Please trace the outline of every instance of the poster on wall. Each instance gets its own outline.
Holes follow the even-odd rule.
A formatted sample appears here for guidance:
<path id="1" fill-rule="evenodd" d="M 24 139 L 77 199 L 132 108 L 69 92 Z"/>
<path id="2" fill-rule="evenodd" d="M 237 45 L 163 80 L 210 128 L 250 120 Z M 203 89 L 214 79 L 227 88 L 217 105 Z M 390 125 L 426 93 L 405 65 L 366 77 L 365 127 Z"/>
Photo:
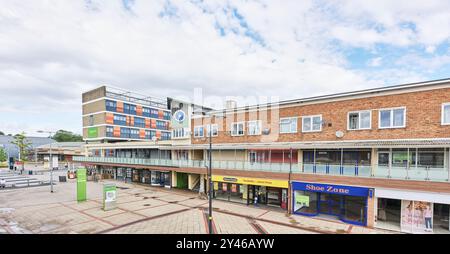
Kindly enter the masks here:
<path id="1" fill-rule="evenodd" d="M 297 194 L 297 191 L 295 194 L 295 199 L 294 210 L 297 211 L 304 207 L 309 207 L 310 199 L 310 197 L 309 196 Z"/>
<path id="2" fill-rule="evenodd" d="M 402 200 L 401 209 L 401 231 L 409 233 L 433 233 L 433 203 L 429 202 L 420 201 Z"/>

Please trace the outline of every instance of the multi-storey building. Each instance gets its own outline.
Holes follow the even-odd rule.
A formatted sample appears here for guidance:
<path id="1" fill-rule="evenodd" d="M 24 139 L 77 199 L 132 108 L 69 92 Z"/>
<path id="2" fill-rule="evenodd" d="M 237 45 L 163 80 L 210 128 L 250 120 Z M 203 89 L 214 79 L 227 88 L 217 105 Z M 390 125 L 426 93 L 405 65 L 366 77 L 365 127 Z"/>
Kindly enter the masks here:
<path id="1" fill-rule="evenodd" d="M 450 176 L 450 80 L 447 79 L 307 98 L 245 107 L 211 111 L 200 115 L 192 115 L 191 124 L 190 142 L 157 147 L 159 152 L 167 151 L 164 159 L 151 156 L 145 159 L 86 157 L 77 160 L 99 167 L 124 167 L 147 170 L 165 170 L 172 173 L 171 187 L 192 187 L 195 183 L 193 179 L 204 179 L 209 143 L 208 135 L 212 134 L 212 161 L 214 188 L 214 198 L 251 205 L 258 204 L 277 206 L 291 213 L 328 219 L 337 219 L 348 223 L 372 227 L 380 227 L 407 232 L 449 232 Z M 180 185 L 177 181 L 187 181 L 177 177 L 178 174 L 187 174 L 189 183 Z"/>
<path id="2" fill-rule="evenodd" d="M 167 106 L 167 100 L 160 99 L 134 93 L 111 87 L 103 86 L 88 92 L 82 94 L 83 130 L 83 139 L 89 142 L 100 142 L 150 140 L 154 139 L 161 140 L 169 140 L 171 133 L 169 129 L 171 117 L 171 113 Z"/>

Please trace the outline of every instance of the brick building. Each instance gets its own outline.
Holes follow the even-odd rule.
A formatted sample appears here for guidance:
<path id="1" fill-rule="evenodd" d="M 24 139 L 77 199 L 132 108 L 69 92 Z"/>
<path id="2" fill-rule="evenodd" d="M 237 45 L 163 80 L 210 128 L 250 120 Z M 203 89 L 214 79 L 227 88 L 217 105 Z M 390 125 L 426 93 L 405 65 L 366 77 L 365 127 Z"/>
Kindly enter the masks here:
<path id="1" fill-rule="evenodd" d="M 128 143 L 132 151 L 155 149 L 159 154 L 139 156 L 105 156 L 106 147 L 112 144 L 96 144 L 101 152 L 95 156 L 77 159 L 99 168 L 109 167 L 112 171 L 122 167 L 137 173 L 155 170 L 170 172 L 171 179 L 167 186 L 205 190 L 205 163 L 208 157 L 208 134 L 212 133 L 212 161 L 214 188 L 214 198 L 251 205 L 271 205 L 295 214 L 320 217 L 324 219 L 339 220 L 352 224 L 385 228 L 407 232 L 449 232 L 450 176 L 449 170 L 450 160 L 450 79 L 417 83 L 271 103 L 239 108 L 235 107 L 222 110 L 200 110 L 201 114 L 188 113 L 190 133 L 188 142 L 183 143 L 170 141 L 163 145 L 154 144 Z"/>

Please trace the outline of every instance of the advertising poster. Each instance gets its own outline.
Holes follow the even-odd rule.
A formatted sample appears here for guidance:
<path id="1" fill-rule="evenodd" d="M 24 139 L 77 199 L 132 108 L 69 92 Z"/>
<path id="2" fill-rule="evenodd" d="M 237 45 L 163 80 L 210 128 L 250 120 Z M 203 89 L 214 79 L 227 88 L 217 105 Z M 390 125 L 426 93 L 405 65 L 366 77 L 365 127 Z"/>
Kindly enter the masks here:
<path id="1" fill-rule="evenodd" d="M 231 186 L 231 190 L 233 193 L 237 192 L 237 185 L 236 184 L 232 184 Z"/>
<path id="2" fill-rule="evenodd" d="M 213 182 L 214 186 L 214 190 L 217 190 L 215 191 L 219 190 L 218 182 Z"/>
<path id="3" fill-rule="evenodd" d="M 107 211 L 116 208 L 116 199 L 117 195 L 116 190 L 116 185 L 114 184 L 104 184 L 103 189 L 103 210 Z"/>
<path id="4" fill-rule="evenodd" d="M 309 207 L 310 199 L 310 197 L 308 196 L 299 194 L 299 192 L 296 192 L 295 195 L 295 199 L 294 210 L 297 211 L 304 207 Z"/>
<path id="5" fill-rule="evenodd" d="M 226 192 L 227 190 L 227 185 L 229 184 L 223 183 L 222 184 L 222 191 Z"/>
<path id="6" fill-rule="evenodd" d="M 401 231 L 409 233 L 433 233 L 433 203 L 429 202 L 420 201 L 402 200 L 401 213 Z"/>
<path id="7" fill-rule="evenodd" d="M 86 201 L 86 168 L 78 168 L 76 173 L 77 175 L 77 201 L 79 202 Z"/>

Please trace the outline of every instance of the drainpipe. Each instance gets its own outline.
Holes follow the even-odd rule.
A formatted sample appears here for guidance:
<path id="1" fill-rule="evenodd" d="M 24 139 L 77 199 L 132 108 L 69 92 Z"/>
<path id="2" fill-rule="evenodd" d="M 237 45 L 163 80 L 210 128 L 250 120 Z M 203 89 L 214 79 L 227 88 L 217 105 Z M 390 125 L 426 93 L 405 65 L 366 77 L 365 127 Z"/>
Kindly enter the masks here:
<path id="1" fill-rule="evenodd" d="M 292 148 L 290 148 L 290 162 L 289 166 L 288 185 L 288 195 L 287 202 L 288 202 L 287 206 L 288 214 L 291 214 L 291 202 L 292 192 L 291 183 L 292 165 L 292 157 L 293 153 L 292 152 Z M 284 152 L 283 153 L 284 155 Z"/>

